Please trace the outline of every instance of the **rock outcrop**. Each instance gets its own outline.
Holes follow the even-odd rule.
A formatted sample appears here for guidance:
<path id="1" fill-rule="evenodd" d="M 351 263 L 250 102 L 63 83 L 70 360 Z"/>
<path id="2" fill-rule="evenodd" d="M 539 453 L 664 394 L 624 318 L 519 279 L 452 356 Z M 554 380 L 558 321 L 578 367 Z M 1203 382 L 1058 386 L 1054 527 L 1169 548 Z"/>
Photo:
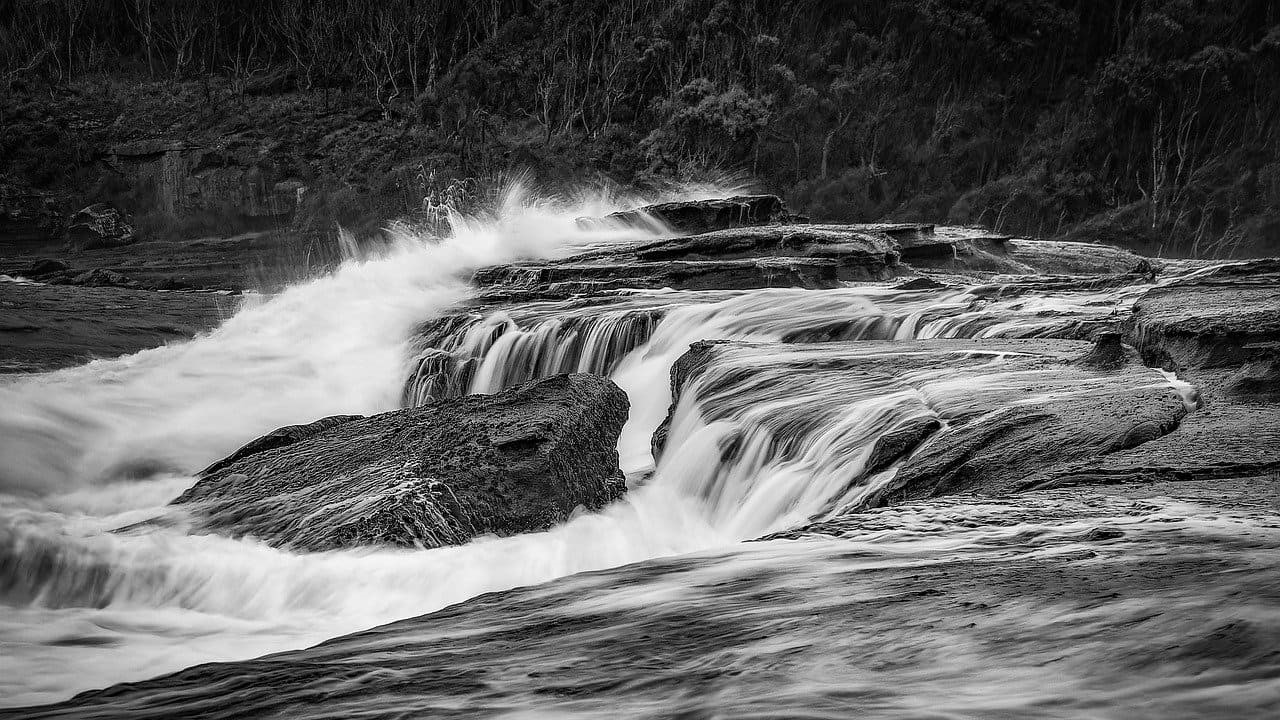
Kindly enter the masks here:
<path id="1" fill-rule="evenodd" d="M 729 229 L 582 254 L 558 261 L 507 265 L 481 269 L 473 279 L 496 300 L 561 298 L 576 294 L 623 288 L 724 289 L 751 289 L 778 287 L 832 288 L 847 280 L 886 280 L 892 277 L 899 260 L 891 236 L 859 226 L 774 225 Z"/>
<path id="2" fill-rule="evenodd" d="M 1135 304 L 1132 318 L 1128 322 L 1127 335 L 1148 363 L 1179 370 L 1207 367 L 1230 367 L 1263 360 L 1280 342 L 1280 272 L 1273 261 L 1261 260 L 1212 268 L 1177 283 L 1151 290 Z"/>
<path id="3" fill-rule="evenodd" d="M 119 210 L 105 203 L 98 203 L 81 209 L 69 218 L 66 233 L 68 243 L 74 248 L 80 250 L 89 250 L 118 247 L 131 244 L 138 239 L 133 227 Z"/>
<path id="4" fill-rule="evenodd" d="M 613 213 L 602 218 L 580 218 L 578 222 L 582 227 L 658 227 L 685 234 L 698 233 L 748 226 L 754 226 L 787 221 L 791 216 L 782 200 L 775 195 L 748 195 L 728 198 L 661 203 L 630 210 Z"/>
<path id="5" fill-rule="evenodd" d="M 1061 283 L 1081 284 L 1076 275 L 1096 275 L 1087 281 L 1094 286 L 1116 286 L 1144 281 L 1144 259 L 1123 249 L 1102 245 L 1012 239 L 973 228 L 936 227 L 928 224 L 888 224 L 814 225 L 775 222 L 707 230 L 694 234 L 588 252 L 556 261 L 519 263 L 484 268 L 475 273 L 474 282 L 484 290 L 484 302 L 497 303 L 552 299 L 630 288 L 667 288 L 689 290 L 789 287 L 831 289 L 845 282 L 884 281 L 925 271 L 975 278 L 995 275 L 1062 275 Z"/>
<path id="6" fill-rule="evenodd" d="M 495 395 L 478 395 L 362 418 L 338 417 L 276 431 L 210 467 L 175 503 L 189 510 L 199 531 L 258 538 L 274 545 L 313 551 L 368 545 L 427 547 L 460 544 L 483 534 L 507 535 L 544 529 L 564 521 L 579 505 L 595 511 L 620 496 L 626 488 L 618 464 L 616 441 L 629 412 L 626 395 L 606 378 L 579 374 L 542 379 Z"/>

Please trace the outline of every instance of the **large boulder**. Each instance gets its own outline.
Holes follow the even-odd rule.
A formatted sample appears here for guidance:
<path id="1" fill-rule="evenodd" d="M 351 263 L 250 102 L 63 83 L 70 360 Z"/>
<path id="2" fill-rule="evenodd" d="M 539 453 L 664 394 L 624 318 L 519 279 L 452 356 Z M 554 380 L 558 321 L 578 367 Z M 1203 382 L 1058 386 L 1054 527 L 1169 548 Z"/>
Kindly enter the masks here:
<path id="1" fill-rule="evenodd" d="M 539 380 L 493 395 L 475 395 L 368 417 L 337 416 L 308 426 L 285 428 L 260 439 L 203 472 L 197 483 L 173 502 L 190 510 L 197 530 L 236 536 L 252 536 L 277 546 L 316 551 L 365 545 L 432 547 L 461 544 L 483 534 L 509 535 L 545 529 L 568 519 L 578 506 L 597 511 L 626 491 L 615 445 L 630 408 L 625 394 L 607 378 L 576 373 Z"/>
<path id="2" fill-rule="evenodd" d="M 87 250 L 117 247 L 130 244 L 137 240 L 136 232 L 119 210 L 105 203 L 98 203 L 82 209 L 74 214 L 68 221 L 66 232 L 68 242 L 74 249 Z"/>
<path id="3" fill-rule="evenodd" d="M 580 218 L 579 225 L 585 227 L 659 227 L 681 233 L 700 233 L 724 229 L 768 224 L 788 221 L 792 218 L 783 201 L 775 195 L 747 195 L 728 198 L 660 203 L 632 210 L 613 213 L 602 218 Z"/>

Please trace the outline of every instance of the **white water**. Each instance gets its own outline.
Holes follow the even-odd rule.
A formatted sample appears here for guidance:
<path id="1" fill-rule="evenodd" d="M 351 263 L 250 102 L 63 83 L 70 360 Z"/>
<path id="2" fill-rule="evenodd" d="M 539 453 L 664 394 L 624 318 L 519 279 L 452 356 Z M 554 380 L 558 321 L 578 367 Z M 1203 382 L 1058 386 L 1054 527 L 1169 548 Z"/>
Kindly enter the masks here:
<path id="1" fill-rule="evenodd" d="M 535 202 L 513 191 L 492 219 L 455 218 L 452 238 L 432 243 L 403 233 L 377 257 L 350 260 L 333 274 L 289 288 L 276 297 L 252 299 L 221 327 L 191 341 L 43 375 L 10 379 L 0 390 L 0 565 L 6 580 L 0 613 L 0 703 L 12 705 L 56 700 L 82 690 L 213 660 L 237 658 L 311 644 L 320 639 L 435 609 L 481 593 L 715 543 L 715 534 L 655 488 L 607 511 L 536 536 L 477 542 L 465 547 L 419 552 L 380 550 L 299 555 L 247 541 L 188 536 L 167 530 L 144 533 L 108 532 L 160 514 L 164 505 L 192 482 L 192 473 L 267 430 L 332 414 L 380 412 L 398 406 L 413 328 L 467 294 L 466 278 L 476 267 L 524 258 L 563 255 L 605 243 L 649 238 L 643 231 L 577 229 L 575 218 L 619 209 L 605 199 L 565 203 Z"/>

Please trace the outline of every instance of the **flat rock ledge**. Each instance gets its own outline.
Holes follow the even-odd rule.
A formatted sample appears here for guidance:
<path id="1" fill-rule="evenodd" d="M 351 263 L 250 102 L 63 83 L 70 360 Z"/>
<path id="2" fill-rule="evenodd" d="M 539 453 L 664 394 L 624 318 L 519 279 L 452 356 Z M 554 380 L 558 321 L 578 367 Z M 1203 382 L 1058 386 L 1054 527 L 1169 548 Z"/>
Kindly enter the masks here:
<path id="1" fill-rule="evenodd" d="M 649 206 L 600 218 L 579 218 L 578 225 L 585 228 L 644 227 L 665 235 L 674 232 L 681 235 L 590 251 L 559 260 L 522 262 L 482 268 L 473 275 L 483 304 L 559 299 L 634 288 L 691 290 L 793 287 L 828 290 L 849 282 L 880 282 L 921 272 L 957 274 L 973 279 L 996 275 L 1095 275 L 1091 282 L 1110 285 L 1135 283 L 1160 270 L 1150 261 L 1120 248 L 1098 244 L 1017 239 L 976 228 L 936 226 L 922 223 L 809 224 L 790 214 L 778 197 L 764 195 Z"/>
<path id="2" fill-rule="evenodd" d="M 461 544 L 484 534 L 508 535 L 541 530 L 566 521 L 577 508 L 600 509 L 626 492 L 615 446 L 630 407 L 625 393 L 604 377 L 574 373 L 537 380 L 495 395 L 477 395 L 371 416 L 336 416 L 307 425 L 285 427 L 253 442 L 202 472 L 198 482 L 173 502 L 191 513 L 196 531 L 252 538 L 295 550 L 320 551 L 371 545 L 427 548 Z"/>

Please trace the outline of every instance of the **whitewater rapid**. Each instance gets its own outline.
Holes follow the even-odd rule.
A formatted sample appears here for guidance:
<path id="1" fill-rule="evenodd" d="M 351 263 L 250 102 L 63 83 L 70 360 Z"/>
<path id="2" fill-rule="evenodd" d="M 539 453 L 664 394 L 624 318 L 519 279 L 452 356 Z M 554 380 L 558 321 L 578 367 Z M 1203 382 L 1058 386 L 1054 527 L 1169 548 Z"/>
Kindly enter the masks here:
<path id="1" fill-rule="evenodd" d="M 415 327 L 467 296 L 469 273 L 484 265 L 530 258 L 557 257 L 617 242 L 645 240 L 661 230 L 580 229 L 574 219 L 636 205 L 636 199 L 600 196 L 570 201 L 533 199 L 516 187 L 487 216 L 451 218 L 452 232 L 444 239 L 423 238 L 406 228 L 393 229 L 389 245 L 347 260 L 334 273 L 295 285 L 272 297 L 252 295 L 219 328 L 192 340 L 42 375 L 7 378 L 0 387 L 0 603 L 0 703 L 11 705 L 56 700 L 81 690 L 205 662 L 303 646 L 324 638 L 430 610 L 482 593 L 649 557 L 708 542 L 681 517 L 646 518 L 640 505 L 623 505 L 534 538 L 481 541 L 465 547 L 426 552 L 375 550 L 302 555 L 279 550 L 251 541 L 187 535 L 166 529 L 114 532 L 168 514 L 165 504 L 193 482 L 194 472 L 270 429 L 338 413 L 374 413 L 398 408 Z"/>

